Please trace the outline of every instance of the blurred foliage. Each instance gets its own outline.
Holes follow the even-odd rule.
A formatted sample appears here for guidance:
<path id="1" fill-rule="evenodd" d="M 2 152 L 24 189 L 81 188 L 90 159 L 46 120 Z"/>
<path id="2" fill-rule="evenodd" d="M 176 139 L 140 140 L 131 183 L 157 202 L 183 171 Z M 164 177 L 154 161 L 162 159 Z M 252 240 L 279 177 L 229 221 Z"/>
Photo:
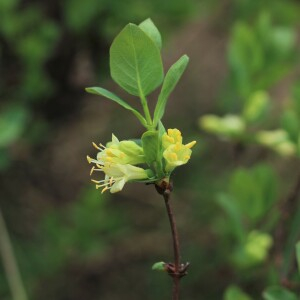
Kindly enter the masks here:
<path id="1" fill-rule="evenodd" d="M 299 64 L 299 56 L 297 56 L 295 17 L 299 12 L 299 8 L 292 11 L 293 3 L 276 1 L 268 4 L 273 6 L 266 8 L 267 1 L 246 1 L 236 1 L 236 10 L 239 14 L 232 27 L 228 50 L 229 79 L 220 100 L 219 109 L 227 114 L 223 116 L 212 114 L 202 116 L 198 122 L 199 126 L 207 132 L 211 133 L 228 142 L 232 142 L 235 148 L 235 157 L 241 164 L 245 154 L 252 145 L 264 146 L 274 151 L 281 157 L 299 157 L 299 114 L 298 79 L 292 79 L 292 91 L 287 99 L 283 99 L 284 106 L 275 116 L 276 103 L 270 90 L 289 74 L 294 73 Z M 256 159 L 253 168 L 237 167 L 233 170 L 228 185 L 228 192 L 218 194 L 217 201 L 227 214 L 228 223 L 218 220 L 217 233 L 223 238 L 232 235 L 233 243 L 230 248 L 228 258 L 232 263 L 235 270 L 244 280 L 244 285 L 251 280 L 252 271 L 260 268 L 263 275 L 263 286 L 272 285 L 263 291 L 263 299 L 297 299 L 296 294 L 287 289 L 287 282 L 299 279 L 293 264 L 295 260 L 295 244 L 300 237 L 298 220 L 299 178 L 292 179 L 296 184 L 281 203 L 279 193 L 282 189 L 275 169 L 266 164 L 262 164 Z M 237 286 L 229 286 L 224 295 L 224 299 L 252 299 Z M 282 7 L 282 13 L 291 17 L 279 18 L 278 7 Z M 258 295 L 249 290 L 249 295 L 257 299 Z M 252 19 L 254 13 L 259 17 Z M 285 222 L 288 214 L 290 221 Z M 268 259 L 273 259 L 272 263 L 268 263 Z M 282 262 L 275 262 L 278 258 Z"/>
<path id="2" fill-rule="evenodd" d="M 99 198 L 99 193 L 94 189 L 90 188 L 83 191 L 79 198 L 71 204 L 61 209 L 50 210 L 40 225 L 39 231 L 37 234 L 37 243 L 26 247 L 22 250 L 30 256 L 31 264 L 25 264 L 23 268 L 26 279 L 34 279 L 38 276 L 47 277 L 53 276 L 71 262 L 74 261 L 79 265 L 91 260 L 100 259 L 109 249 L 109 244 L 113 241 L 126 234 L 128 229 L 125 222 L 126 218 L 125 215 L 107 205 L 107 200 L 103 197 Z M 29 253 L 35 253 L 34 258 Z M 35 251 L 38 246 L 39 252 Z"/>

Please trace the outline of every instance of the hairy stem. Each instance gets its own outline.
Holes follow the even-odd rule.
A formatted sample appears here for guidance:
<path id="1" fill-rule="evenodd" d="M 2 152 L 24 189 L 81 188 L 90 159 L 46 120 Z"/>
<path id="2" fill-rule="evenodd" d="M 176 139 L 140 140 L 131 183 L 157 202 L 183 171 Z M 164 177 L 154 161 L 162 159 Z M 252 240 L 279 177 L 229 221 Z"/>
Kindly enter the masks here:
<path id="1" fill-rule="evenodd" d="M 178 300 L 179 298 L 179 293 L 180 273 L 179 275 L 180 267 L 180 255 L 179 244 L 179 240 L 176 223 L 175 219 L 170 203 L 170 191 L 166 190 L 163 195 L 165 201 L 165 205 L 167 210 L 168 215 L 172 234 L 173 245 L 174 257 L 174 265 L 175 271 L 172 277 L 173 277 L 173 295 L 172 299 L 174 300 Z"/>
<path id="2" fill-rule="evenodd" d="M 28 298 L 21 277 L 14 254 L 12 245 L 9 236 L 5 223 L 2 213 L 0 208 L 0 250 L 6 275 L 11 292 L 13 300 L 27 300 Z"/>

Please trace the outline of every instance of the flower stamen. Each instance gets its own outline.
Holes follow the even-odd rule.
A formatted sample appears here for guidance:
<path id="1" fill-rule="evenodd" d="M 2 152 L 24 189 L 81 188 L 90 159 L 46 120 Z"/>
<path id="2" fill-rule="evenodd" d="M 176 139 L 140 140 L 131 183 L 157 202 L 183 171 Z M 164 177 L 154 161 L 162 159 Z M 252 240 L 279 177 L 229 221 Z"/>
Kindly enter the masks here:
<path id="1" fill-rule="evenodd" d="M 96 143 L 92 142 L 92 145 L 98 150 L 102 151 L 102 150 Z"/>
<path id="2" fill-rule="evenodd" d="M 95 169 L 95 167 L 94 165 L 91 169 L 90 173 L 90 177 L 92 175 Z"/>
<path id="3" fill-rule="evenodd" d="M 196 143 L 196 141 L 193 141 L 185 145 L 187 148 L 191 149 Z"/>

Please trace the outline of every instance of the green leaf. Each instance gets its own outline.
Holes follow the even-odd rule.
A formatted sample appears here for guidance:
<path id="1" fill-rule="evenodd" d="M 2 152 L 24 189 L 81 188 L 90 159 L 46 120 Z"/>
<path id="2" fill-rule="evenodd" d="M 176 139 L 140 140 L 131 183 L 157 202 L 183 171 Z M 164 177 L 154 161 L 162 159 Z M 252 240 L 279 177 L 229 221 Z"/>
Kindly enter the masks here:
<path id="1" fill-rule="evenodd" d="M 157 47 L 161 50 L 162 46 L 162 41 L 161 36 L 159 31 L 153 22 L 150 18 L 146 19 L 146 20 L 139 24 L 139 26 L 153 41 Z"/>
<path id="2" fill-rule="evenodd" d="M 147 163 L 159 177 L 163 177 L 162 166 L 162 161 L 160 153 L 160 145 L 159 132 L 157 131 L 146 131 L 142 136 L 142 144 L 145 156 Z"/>
<path id="3" fill-rule="evenodd" d="M 154 162 L 156 162 L 157 157 L 159 140 L 158 137 L 158 131 L 146 131 L 142 136 L 142 144 L 143 148 L 147 163 L 151 167 Z"/>
<path id="4" fill-rule="evenodd" d="M 298 299 L 296 295 L 288 290 L 279 286 L 276 286 L 272 287 L 268 287 L 263 293 L 263 298 L 266 300 L 296 300 Z"/>
<path id="5" fill-rule="evenodd" d="M 294 209 L 294 210 L 289 219 L 288 226 L 289 230 L 286 234 L 285 244 L 283 249 L 284 249 L 282 257 L 282 268 L 281 268 L 283 273 L 286 274 L 289 272 L 291 264 L 292 265 L 293 265 L 295 256 L 295 245 L 299 239 L 300 229 L 300 206 L 298 203 L 298 207 Z M 296 254 L 297 259 L 298 261 L 297 252 Z"/>
<path id="6" fill-rule="evenodd" d="M 166 271 L 165 268 L 165 264 L 166 266 L 165 262 L 156 262 L 154 265 L 153 263 L 152 270 L 159 271 Z"/>
<path id="7" fill-rule="evenodd" d="M 268 94 L 264 91 L 257 91 L 253 93 L 252 93 L 248 99 L 244 107 L 243 112 L 243 116 L 247 122 L 252 123 L 254 123 L 265 119 L 270 103 L 270 98 Z"/>
<path id="8" fill-rule="evenodd" d="M 173 64 L 167 73 L 164 80 L 163 84 L 154 113 L 154 125 L 156 126 L 158 121 L 162 118 L 164 113 L 167 101 L 169 96 L 174 89 L 176 85 L 181 77 L 189 61 L 189 59 L 187 55 L 183 55 L 177 62 Z"/>
<path id="9" fill-rule="evenodd" d="M 277 192 L 278 180 L 275 173 L 271 167 L 267 165 L 262 164 L 250 169 L 242 168 L 237 169 L 232 175 L 229 186 L 229 191 L 243 215 L 249 218 L 249 220 L 256 222 L 258 219 L 262 218 L 265 214 L 272 206 L 277 197 Z"/>
<path id="10" fill-rule="evenodd" d="M 17 140 L 21 136 L 24 131 L 25 126 L 29 119 L 29 112 L 22 106 L 17 105 L 13 103 L 12 105 L 4 109 L 0 116 L 0 148 L 8 146 Z"/>
<path id="11" fill-rule="evenodd" d="M 298 266 L 299 274 L 300 272 L 300 240 L 298 243 L 297 241 L 296 248 L 296 254 Z"/>
<path id="12" fill-rule="evenodd" d="M 246 233 L 243 226 L 241 214 L 239 208 L 236 204 L 233 198 L 228 195 L 223 193 L 222 194 L 218 194 L 217 198 L 217 202 L 225 211 L 230 219 L 232 227 L 232 231 L 235 235 L 238 240 L 242 243 L 245 239 L 246 237 Z"/>
<path id="13" fill-rule="evenodd" d="M 160 121 L 158 122 L 158 126 L 159 138 L 161 139 L 164 133 L 166 133 L 166 130 L 162 122 Z"/>
<path id="14" fill-rule="evenodd" d="M 291 110 L 291 109 L 283 112 L 281 116 L 281 124 L 282 128 L 288 132 L 290 138 L 293 142 L 297 142 L 298 140 L 300 128 L 300 125 L 299 118 L 295 110 Z"/>
<path id="15" fill-rule="evenodd" d="M 142 125 L 146 127 L 147 125 L 147 123 L 144 117 L 136 110 L 126 102 L 120 98 L 118 96 L 107 90 L 99 87 L 90 87 L 85 89 L 88 93 L 99 95 L 111 100 L 117 103 L 123 107 L 124 108 L 132 112 L 139 120 L 142 124 Z"/>
<path id="16" fill-rule="evenodd" d="M 110 49 L 110 67 L 111 75 L 114 80 L 118 84 L 129 93 L 136 96 L 146 96 L 160 85 L 164 77 L 161 56 L 159 50 L 151 38 L 140 28 L 136 25 L 132 24 L 128 24 L 118 35 L 113 42 Z"/>
<path id="17" fill-rule="evenodd" d="M 251 300 L 252 298 L 241 290 L 239 287 L 235 286 L 231 286 L 227 288 L 224 296 L 224 300 Z"/>

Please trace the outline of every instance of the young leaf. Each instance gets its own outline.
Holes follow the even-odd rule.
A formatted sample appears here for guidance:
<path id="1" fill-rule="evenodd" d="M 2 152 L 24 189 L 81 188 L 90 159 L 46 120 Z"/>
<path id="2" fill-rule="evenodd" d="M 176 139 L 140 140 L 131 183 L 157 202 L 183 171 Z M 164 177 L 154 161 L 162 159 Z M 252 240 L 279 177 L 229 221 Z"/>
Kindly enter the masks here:
<path id="1" fill-rule="evenodd" d="M 123 100 L 113 93 L 105 89 L 98 87 L 90 87 L 85 89 L 88 93 L 99 95 L 111 100 L 117 103 L 123 107 L 124 108 L 132 112 L 139 120 L 142 124 L 142 125 L 146 127 L 147 125 L 147 123 L 145 119 L 140 113 L 127 103 Z"/>
<path id="2" fill-rule="evenodd" d="M 164 80 L 163 84 L 154 113 L 154 125 L 156 126 L 158 121 L 161 119 L 164 113 L 167 101 L 169 96 L 174 89 L 176 85 L 181 77 L 189 61 L 189 59 L 187 55 L 183 55 L 177 62 L 173 64 L 167 73 Z"/>
<path id="3" fill-rule="evenodd" d="M 142 136 L 142 144 L 147 163 L 148 163 L 149 166 L 152 167 L 154 162 L 156 162 L 157 159 L 159 146 L 158 131 L 146 131 Z"/>
<path id="4" fill-rule="evenodd" d="M 153 263 L 152 270 L 159 271 L 166 271 L 165 267 L 166 263 L 164 262 L 156 262 L 154 265 Z"/>
<path id="5" fill-rule="evenodd" d="M 148 164 L 159 178 L 163 177 L 164 175 L 162 168 L 162 161 L 161 157 L 160 152 L 161 145 L 159 137 L 159 132 L 157 131 L 148 131 L 143 134 L 142 139 L 142 145 L 146 159 L 147 164 Z"/>
<path id="6" fill-rule="evenodd" d="M 164 133 L 166 133 L 166 130 L 162 122 L 160 121 L 158 122 L 158 126 L 159 138 L 161 139 Z"/>
<path id="7" fill-rule="evenodd" d="M 272 287 L 268 287 L 263 293 L 263 298 L 266 300 L 296 300 L 298 299 L 297 296 L 288 290 L 279 286 L 276 286 Z"/>
<path id="8" fill-rule="evenodd" d="M 153 41 L 160 50 L 161 50 L 162 46 L 162 41 L 161 36 L 159 31 L 153 22 L 150 18 L 146 19 L 146 20 L 139 24 L 139 26 Z"/>
<path id="9" fill-rule="evenodd" d="M 140 28 L 136 25 L 132 24 L 128 24 L 118 35 L 113 42 L 110 49 L 110 67 L 111 75 L 114 80 L 118 84 L 129 93 L 136 96 L 146 96 L 161 84 L 164 75 L 160 51 L 151 38 Z"/>

